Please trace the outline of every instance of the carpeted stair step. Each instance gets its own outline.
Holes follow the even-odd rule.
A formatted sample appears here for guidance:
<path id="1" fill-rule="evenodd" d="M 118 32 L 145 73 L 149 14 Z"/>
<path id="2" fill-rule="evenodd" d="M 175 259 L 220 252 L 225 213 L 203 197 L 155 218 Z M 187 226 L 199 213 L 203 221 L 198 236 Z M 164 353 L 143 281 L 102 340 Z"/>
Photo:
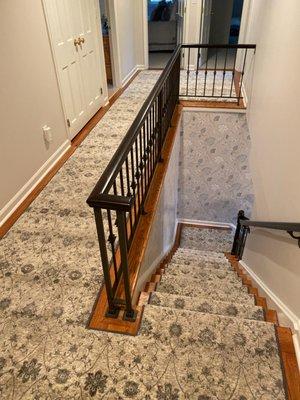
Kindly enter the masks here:
<path id="1" fill-rule="evenodd" d="M 150 345 L 139 360 L 143 366 L 148 359 L 147 368 L 142 370 L 138 368 L 145 384 L 152 378 L 151 384 L 160 386 L 160 396 L 154 397 L 164 399 L 195 399 L 199 400 L 216 399 L 267 399 L 286 400 L 281 365 L 274 325 L 269 323 L 247 319 L 234 318 L 217 315 L 146 305 L 139 335 L 148 338 Z"/>
<path id="2" fill-rule="evenodd" d="M 222 278 L 226 278 L 237 281 L 241 282 L 241 280 L 233 269 L 217 269 L 213 267 L 206 266 L 204 267 L 197 265 L 191 263 L 190 265 L 174 263 L 169 263 L 165 268 L 165 275 L 172 275 L 192 278 L 199 279 L 203 277 L 209 277 L 210 281 L 214 279 L 214 277 Z"/>
<path id="3" fill-rule="evenodd" d="M 253 305 L 234 304 L 229 302 L 217 301 L 210 300 L 209 303 L 205 298 L 197 297 L 180 296 L 168 293 L 158 292 L 152 292 L 150 299 L 149 304 L 157 306 L 167 307 L 187 310 L 233 317 L 263 321 L 264 321 L 264 313 L 263 308 Z"/>
<path id="4" fill-rule="evenodd" d="M 176 252 L 172 258 L 172 262 L 179 263 L 189 264 L 192 263 L 199 265 L 205 265 L 213 267 L 217 269 L 223 268 L 228 269 L 232 269 L 232 268 L 228 260 L 224 257 L 213 257 L 205 256 L 201 254 L 184 254 L 178 253 Z"/>
<path id="5" fill-rule="evenodd" d="M 162 279 L 157 285 L 156 290 L 159 292 L 165 292 L 180 295 L 194 297 L 198 296 L 207 298 L 208 303 L 211 300 L 218 301 L 235 302 L 239 304 L 247 304 L 254 305 L 254 297 L 248 293 L 247 287 L 242 285 L 239 281 L 231 284 L 226 281 L 218 280 L 217 279 L 213 282 L 203 279 L 184 278 L 170 275 L 168 276 L 162 275 Z"/>
<path id="6" fill-rule="evenodd" d="M 218 270 L 228 270 L 232 271 L 233 269 L 230 263 L 226 262 L 226 260 L 224 261 L 217 261 L 198 258 L 191 258 L 191 259 L 184 257 L 178 257 L 174 256 L 171 261 L 170 264 L 175 264 L 190 265 L 197 266 L 200 268 L 206 268 Z"/>
<path id="7" fill-rule="evenodd" d="M 196 256 L 201 257 L 218 260 L 223 259 L 227 260 L 223 252 L 219 252 L 200 250 L 184 248 L 178 248 L 175 254 L 178 254 L 183 255 L 188 257 L 191 256 Z"/>

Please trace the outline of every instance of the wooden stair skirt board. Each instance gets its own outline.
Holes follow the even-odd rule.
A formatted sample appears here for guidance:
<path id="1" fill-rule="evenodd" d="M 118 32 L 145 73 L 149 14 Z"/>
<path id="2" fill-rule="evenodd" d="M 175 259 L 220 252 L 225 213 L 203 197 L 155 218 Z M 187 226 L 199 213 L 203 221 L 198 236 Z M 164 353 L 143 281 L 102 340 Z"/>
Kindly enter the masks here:
<path id="1" fill-rule="evenodd" d="M 163 162 L 157 164 L 145 203 L 145 207 L 146 214 L 141 216 L 132 242 L 128 257 L 129 267 L 129 276 L 132 295 L 136 288 L 139 272 L 148 241 L 155 214 L 159 201 L 160 195 L 170 159 L 181 114 L 182 106 L 178 105 L 175 110 L 173 116 L 171 126 L 168 130 L 162 152 Z M 105 285 L 102 284 L 88 323 L 88 328 L 99 330 L 126 334 L 131 335 L 136 335 L 140 325 L 144 306 L 136 305 L 137 317 L 135 322 L 123 321 L 123 312 L 120 312 L 118 318 L 108 318 L 105 316 L 108 306 Z M 122 278 L 120 284 L 117 290 L 117 298 L 124 298 L 124 292 L 123 281 Z"/>

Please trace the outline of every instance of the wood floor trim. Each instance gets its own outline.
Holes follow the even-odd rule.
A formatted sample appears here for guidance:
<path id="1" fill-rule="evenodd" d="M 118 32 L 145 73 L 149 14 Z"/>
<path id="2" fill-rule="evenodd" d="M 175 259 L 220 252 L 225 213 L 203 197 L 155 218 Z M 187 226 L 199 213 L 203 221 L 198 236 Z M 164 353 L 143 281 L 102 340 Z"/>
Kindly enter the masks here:
<path id="1" fill-rule="evenodd" d="M 239 106 L 237 103 L 231 102 L 211 101 L 185 100 L 180 100 L 180 104 L 184 107 L 199 108 L 210 108 L 219 109 L 217 108 L 226 109 L 230 109 L 234 110 L 235 109 L 244 110 L 245 106 L 241 104 Z"/>
<path id="2" fill-rule="evenodd" d="M 91 131 L 104 116 L 110 108 L 141 71 L 137 71 L 125 85 L 114 93 L 109 99 L 108 104 L 104 106 L 94 115 L 74 138 L 71 142 L 71 146 L 69 148 L 50 170 L 33 189 L 7 220 L 0 226 L 0 238 L 3 238 L 6 234 L 17 221 L 30 205 L 56 174 L 63 165 L 68 160 Z"/>
<path id="3" fill-rule="evenodd" d="M 264 308 L 265 320 L 274 324 L 275 330 L 277 337 L 278 344 L 286 386 L 286 392 L 288 400 L 300 400 L 300 381 L 299 368 L 292 336 L 292 333 L 290 328 L 279 326 L 277 312 L 268 308 L 266 299 L 259 296 L 258 289 L 253 284 L 248 274 L 240 264 L 236 257 L 231 255 L 230 253 L 224 253 L 232 266 L 247 287 L 248 285 L 248 291 L 254 295 L 256 305 L 262 306 Z"/>

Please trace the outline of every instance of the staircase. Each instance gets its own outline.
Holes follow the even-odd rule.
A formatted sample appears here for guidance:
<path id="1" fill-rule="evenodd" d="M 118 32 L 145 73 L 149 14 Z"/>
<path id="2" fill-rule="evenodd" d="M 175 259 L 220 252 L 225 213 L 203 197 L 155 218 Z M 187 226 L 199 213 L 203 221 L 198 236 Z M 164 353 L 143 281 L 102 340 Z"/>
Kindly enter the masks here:
<path id="1" fill-rule="evenodd" d="M 169 263 L 160 270 L 160 279 L 156 274 L 154 280 L 159 282 L 148 284 L 148 288 L 154 289 L 150 295 L 148 304 L 145 305 L 143 319 L 138 337 L 146 337 L 150 357 L 155 357 L 155 369 L 152 373 L 159 391 L 157 398 L 174 400 L 183 398 L 200 400 L 227 399 L 245 400 L 250 399 L 287 399 L 275 328 L 274 324 L 265 321 L 264 308 L 255 305 L 254 295 L 249 294 L 248 290 L 223 253 L 183 248 L 178 248 Z"/>

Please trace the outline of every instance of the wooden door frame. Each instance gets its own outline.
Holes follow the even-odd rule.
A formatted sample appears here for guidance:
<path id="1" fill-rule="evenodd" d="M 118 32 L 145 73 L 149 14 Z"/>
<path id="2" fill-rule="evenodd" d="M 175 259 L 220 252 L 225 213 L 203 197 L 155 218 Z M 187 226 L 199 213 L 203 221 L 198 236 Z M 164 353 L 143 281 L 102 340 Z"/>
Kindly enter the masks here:
<path id="1" fill-rule="evenodd" d="M 117 18 L 116 13 L 115 2 L 113 1 L 105 0 L 106 10 L 108 14 L 109 20 L 109 27 L 110 25 L 109 34 L 110 48 L 111 56 L 113 83 L 116 89 L 120 89 L 122 86 L 121 68 L 120 59 L 120 54 L 119 39 L 116 27 L 116 22 Z M 99 0 L 96 0 L 98 5 L 98 10 L 100 17 L 101 22 L 101 17 Z M 100 22 L 99 28 L 102 44 L 103 45 L 102 33 L 100 29 Z M 106 89 L 107 87 L 107 78 L 106 80 Z M 103 58 L 104 64 L 106 59 Z"/>

